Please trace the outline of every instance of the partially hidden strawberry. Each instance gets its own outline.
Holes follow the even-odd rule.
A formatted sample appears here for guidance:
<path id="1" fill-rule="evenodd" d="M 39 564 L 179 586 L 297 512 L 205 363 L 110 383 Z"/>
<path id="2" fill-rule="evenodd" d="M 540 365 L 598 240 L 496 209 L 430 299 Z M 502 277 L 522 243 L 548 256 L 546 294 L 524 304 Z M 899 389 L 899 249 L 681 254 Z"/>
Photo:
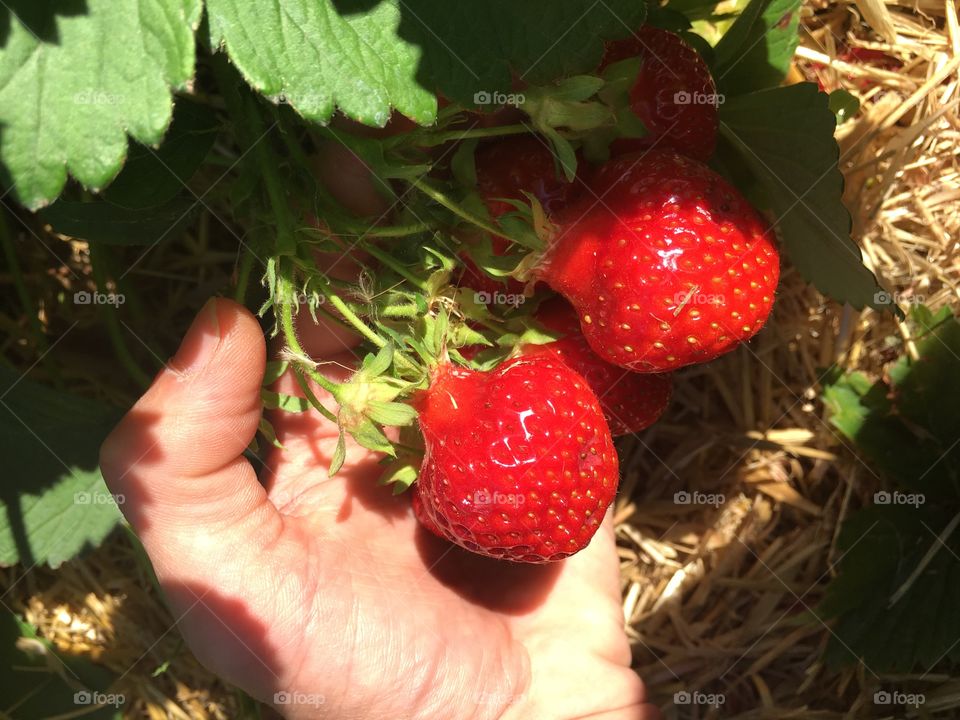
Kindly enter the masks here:
<path id="1" fill-rule="evenodd" d="M 571 203 L 582 190 L 582 185 L 577 179 L 572 183 L 557 173 L 553 156 L 547 140 L 530 134 L 506 137 L 480 146 L 475 157 L 477 189 L 492 217 L 497 218 L 515 209 L 507 200 L 529 201 L 523 191 L 535 196 L 549 216 Z M 505 283 L 487 275 L 464 253 L 464 269 L 460 283 L 480 292 L 491 294 L 504 291 Z M 509 249 L 509 241 L 500 236 L 493 236 L 493 254 L 504 255 Z M 523 284 L 511 280 L 505 284 L 510 293 L 523 293 Z"/>
<path id="2" fill-rule="evenodd" d="M 664 372 L 717 358 L 753 336 L 763 325 L 771 311 L 779 275 L 779 255 L 766 222 L 732 186 L 705 165 L 670 151 L 651 151 L 641 156 L 626 156 L 604 163 L 590 182 L 593 197 L 585 197 L 556 221 L 557 232 L 536 270 L 536 275 L 569 300 L 579 315 L 584 336 L 597 354 L 615 365 L 642 372 Z"/>
<path id="3" fill-rule="evenodd" d="M 613 437 L 637 432 L 654 424 L 667 407 L 672 393 L 672 377 L 668 374 L 655 374 L 637 373 L 609 363 L 596 354 L 582 334 L 576 311 L 560 297 L 548 300 L 538 308 L 535 317 L 547 329 L 564 336 L 547 344 L 525 346 L 523 355 L 549 354 L 559 358 L 584 378 L 599 400 Z"/>
<path id="4" fill-rule="evenodd" d="M 611 152 L 616 155 L 653 147 L 671 147 L 690 157 L 705 161 L 711 157 L 715 149 L 718 126 L 718 97 L 714 81 L 703 58 L 677 34 L 650 26 L 643 26 L 631 37 L 610 43 L 606 49 L 601 68 L 628 58 L 640 57 L 641 66 L 630 92 L 630 106 L 650 134 L 642 138 L 620 138 L 611 145 Z"/>
<path id="5" fill-rule="evenodd" d="M 562 559 L 584 548 L 595 533 L 615 495 L 618 481 L 618 463 L 610 432 L 597 399 L 583 378 L 555 357 L 518 357 L 504 362 L 488 373 L 445 364 L 438 367 L 418 403 L 419 423 L 425 443 L 425 455 L 413 493 L 413 507 L 420 522 L 436 534 L 478 554 L 519 562 L 542 563 Z"/>
<path id="6" fill-rule="evenodd" d="M 480 146 L 476 152 L 475 161 L 478 192 L 484 200 L 491 214 L 495 218 L 513 210 L 513 206 L 501 200 L 508 199 L 528 202 L 525 192 L 535 196 L 549 216 L 572 201 L 581 188 L 578 182 L 569 182 L 557 172 L 554 158 L 547 140 L 536 135 L 524 134 L 496 140 Z"/>

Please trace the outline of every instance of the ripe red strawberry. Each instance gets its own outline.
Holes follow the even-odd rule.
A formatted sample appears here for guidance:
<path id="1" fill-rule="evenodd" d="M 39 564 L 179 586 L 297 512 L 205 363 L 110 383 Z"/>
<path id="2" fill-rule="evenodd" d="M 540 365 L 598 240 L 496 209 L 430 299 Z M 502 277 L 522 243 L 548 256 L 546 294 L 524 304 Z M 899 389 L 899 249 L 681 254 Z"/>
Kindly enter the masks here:
<path id="1" fill-rule="evenodd" d="M 506 360 L 491 372 L 479 372 L 447 364 L 437 368 L 418 408 L 426 451 L 417 482 L 413 486 L 413 505 L 418 520 L 434 533 L 478 554 L 520 562 L 541 563 L 562 559 L 584 548 L 596 531 L 617 491 L 618 464 L 610 433 L 595 395 L 580 376 L 556 358 L 537 356 Z"/>
<path id="2" fill-rule="evenodd" d="M 640 139 L 622 138 L 611 144 L 611 152 L 616 155 L 651 147 L 671 147 L 690 157 L 706 161 L 714 152 L 718 126 L 718 112 L 715 83 L 703 58 L 679 36 L 671 32 L 645 25 L 634 36 L 608 44 L 600 70 L 611 64 L 632 57 L 641 57 L 642 64 L 630 93 L 630 105 L 650 134 Z"/>
<path id="3" fill-rule="evenodd" d="M 558 175 L 553 156 L 547 140 L 532 134 L 512 136 L 482 145 L 477 151 L 475 161 L 478 192 L 484 199 L 492 216 L 497 217 L 514 209 L 509 203 L 502 202 L 497 198 L 505 198 L 529 202 L 523 192 L 528 192 L 536 197 L 549 215 L 570 203 L 581 188 L 578 182 L 567 182 L 563 175 Z"/>
<path id="4" fill-rule="evenodd" d="M 480 146 L 476 154 L 477 189 L 492 216 L 497 218 L 516 209 L 503 199 L 527 201 L 524 190 L 536 197 L 548 215 L 554 213 L 571 202 L 582 189 L 580 182 L 570 183 L 557 174 L 552 153 L 546 140 L 533 135 L 517 135 Z M 505 291 L 505 283 L 491 277 L 478 268 L 468 256 L 464 255 L 464 268 L 460 284 L 489 295 Z M 493 252 L 498 255 L 505 254 L 509 248 L 509 241 L 496 235 L 493 239 Z M 522 295 L 523 284 L 511 280 L 506 283 L 506 292 Z"/>
<path id="5" fill-rule="evenodd" d="M 557 234 L 541 261 L 536 274 L 571 302 L 580 316 L 582 331 L 595 352 L 611 363 L 641 372 L 663 372 L 716 358 L 752 336 L 762 327 L 772 308 L 779 272 L 779 256 L 765 222 L 741 195 L 721 177 L 702 164 L 671 151 L 650 151 L 646 155 L 620 157 L 601 166 L 590 185 L 598 200 L 585 197 L 557 220 Z"/>
<path id="6" fill-rule="evenodd" d="M 561 339 L 542 345 L 529 345 L 524 350 L 524 355 L 546 354 L 558 357 L 584 378 L 598 398 L 611 431 L 614 437 L 637 432 L 650 426 L 660 417 L 668 405 L 672 391 L 672 377 L 668 374 L 646 374 L 636 373 L 606 362 L 594 352 L 582 334 L 577 314 L 566 301 L 559 297 L 547 301 L 538 308 L 536 317 L 548 330 L 565 335 Z"/>

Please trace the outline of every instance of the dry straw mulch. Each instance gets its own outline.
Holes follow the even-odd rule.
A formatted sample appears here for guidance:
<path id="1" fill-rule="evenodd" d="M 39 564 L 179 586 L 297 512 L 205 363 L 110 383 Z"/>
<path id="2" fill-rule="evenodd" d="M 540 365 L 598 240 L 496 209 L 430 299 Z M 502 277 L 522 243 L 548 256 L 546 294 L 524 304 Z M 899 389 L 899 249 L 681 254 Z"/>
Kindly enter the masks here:
<path id="1" fill-rule="evenodd" d="M 901 346 L 913 351 L 907 325 L 870 311 L 861 312 L 826 301 L 787 268 L 773 321 L 751 345 L 712 365 L 683 372 L 668 417 L 642 436 L 623 443 L 624 490 L 616 507 L 621 554 L 625 620 L 635 649 L 635 664 L 669 717 L 804 718 L 892 717 L 891 709 L 872 703 L 880 682 L 925 693 L 924 710 L 960 715 L 960 682 L 937 673 L 888 679 L 861 665 L 839 673 L 826 670 L 820 659 L 831 630 L 814 612 L 837 563 L 836 534 L 844 517 L 871 498 L 880 481 L 828 424 L 819 397 L 821 371 L 833 363 L 879 376 Z M 854 233 L 870 266 L 903 303 L 915 299 L 937 307 L 956 304 L 960 274 L 956 240 L 960 231 L 958 84 L 960 33 L 954 0 L 866 0 L 809 4 L 803 11 L 803 36 L 791 80 L 817 80 L 828 90 L 844 87 L 861 99 L 862 111 L 838 130 Z M 207 673 L 183 646 L 169 616 L 125 536 L 117 534 L 105 547 L 56 571 L 0 570 L 5 602 L 20 612 L 63 651 L 88 656 L 123 674 L 117 690 L 133 699 L 127 716 L 141 718 L 235 718 L 244 716 L 240 696 Z M 673 704 L 675 692 L 723 695 L 722 706 Z M 877 49 L 897 63 L 861 62 L 850 48 Z M 699 503 L 676 502 L 679 491 L 696 492 Z"/>
<path id="2" fill-rule="evenodd" d="M 901 710 L 873 703 L 879 686 L 924 694 L 920 712 L 960 717 L 960 683 L 936 671 L 889 678 L 861 664 L 838 673 L 826 669 L 820 659 L 832 632 L 815 611 L 839 559 L 835 540 L 844 517 L 871 500 L 881 481 L 828 423 L 818 386 L 824 369 L 833 364 L 878 377 L 902 349 L 915 353 L 907 325 L 871 311 L 859 312 L 826 300 L 788 269 L 783 280 L 774 319 L 751 345 L 714 364 L 684 372 L 668 417 L 628 446 L 626 485 L 633 491 L 617 503 L 625 616 L 634 645 L 636 666 L 666 709 L 666 718 L 857 718 L 897 716 Z M 865 0 L 861 2 L 813 3 L 804 7 L 802 41 L 790 79 L 819 81 L 828 92 L 842 87 L 860 98 L 862 112 L 838 128 L 848 207 L 868 265 L 903 306 L 918 300 L 934 307 L 957 306 L 959 277 L 960 197 L 958 97 L 960 34 L 954 0 Z M 720 706 L 673 704 L 676 691 L 724 697 Z M 699 492 L 701 504 L 675 503 L 677 491 Z M 886 60 L 852 48 L 880 51 Z"/>

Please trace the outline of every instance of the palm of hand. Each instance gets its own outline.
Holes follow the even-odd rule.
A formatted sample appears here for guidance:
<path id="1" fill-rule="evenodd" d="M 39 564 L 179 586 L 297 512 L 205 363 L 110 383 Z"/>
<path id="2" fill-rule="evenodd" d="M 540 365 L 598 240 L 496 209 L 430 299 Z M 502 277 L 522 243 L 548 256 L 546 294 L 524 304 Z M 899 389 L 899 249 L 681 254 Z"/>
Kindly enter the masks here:
<path id="1" fill-rule="evenodd" d="M 336 441 L 336 429 L 316 413 L 272 417 L 283 450 L 273 450 L 266 459 L 266 493 L 240 454 L 255 426 L 264 350 L 258 327 L 240 308 L 220 301 L 216 310 L 216 361 L 185 373 L 162 375 L 104 447 L 104 474 L 113 491 L 128 496 L 126 514 L 143 539 L 184 634 L 196 654 L 209 668 L 292 717 L 397 718 L 650 718 L 656 711 L 642 704 L 644 687 L 629 667 L 629 649 L 622 630 L 615 546 L 609 517 L 588 549 L 566 561 L 548 566 L 518 566 L 476 557 L 428 534 L 414 520 L 408 498 L 376 485 L 378 457 L 353 445 L 339 476 L 327 480 L 326 469 Z M 189 336 L 174 363 L 180 367 L 197 365 Z M 188 424 L 201 426 L 205 443 L 188 445 Z"/>

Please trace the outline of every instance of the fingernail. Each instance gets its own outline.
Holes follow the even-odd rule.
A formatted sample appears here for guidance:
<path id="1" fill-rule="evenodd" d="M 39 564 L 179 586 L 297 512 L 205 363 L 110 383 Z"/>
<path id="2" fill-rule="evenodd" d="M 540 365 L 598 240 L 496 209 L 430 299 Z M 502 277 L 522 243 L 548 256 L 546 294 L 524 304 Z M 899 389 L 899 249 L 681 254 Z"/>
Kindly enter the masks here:
<path id="1" fill-rule="evenodd" d="M 211 298 L 198 313 L 186 334 L 177 352 L 168 365 L 174 372 L 183 377 L 192 375 L 204 369 L 212 359 L 215 354 L 221 339 L 221 330 L 217 312 L 217 298 Z"/>

